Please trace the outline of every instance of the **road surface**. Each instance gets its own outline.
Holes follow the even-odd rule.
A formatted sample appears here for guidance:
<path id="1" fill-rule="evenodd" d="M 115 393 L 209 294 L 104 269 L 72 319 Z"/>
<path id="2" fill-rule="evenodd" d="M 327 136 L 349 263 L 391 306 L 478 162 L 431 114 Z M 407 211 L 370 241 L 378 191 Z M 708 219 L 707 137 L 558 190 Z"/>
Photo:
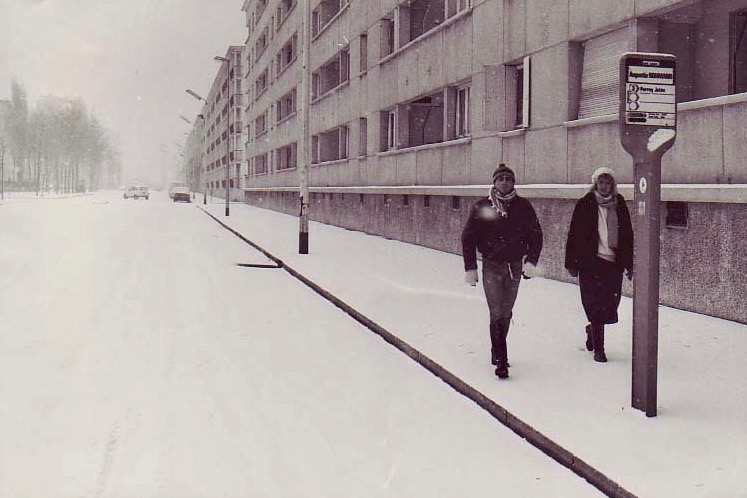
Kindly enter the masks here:
<path id="1" fill-rule="evenodd" d="M 123 200 L 119 191 L 64 199 L 15 198 L 0 205 L 0 317 L 0 497 L 455 497 L 459 496 L 566 497 L 601 496 L 596 489 L 522 440 L 466 399 L 280 269 L 236 266 L 271 263 L 191 204 L 173 204 L 164 192 L 152 192 L 150 200 Z"/>

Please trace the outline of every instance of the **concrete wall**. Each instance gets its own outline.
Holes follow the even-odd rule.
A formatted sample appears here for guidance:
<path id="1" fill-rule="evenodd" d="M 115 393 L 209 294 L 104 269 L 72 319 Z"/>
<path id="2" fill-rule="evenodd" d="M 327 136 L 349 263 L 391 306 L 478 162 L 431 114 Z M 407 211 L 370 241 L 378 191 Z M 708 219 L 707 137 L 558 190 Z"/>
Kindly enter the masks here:
<path id="1" fill-rule="evenodd" d="M 747 323 L 747 257 L 747 205 L 730 203 L 689 203 L 688 228 L 666 228 L 666 208 L 662 208 L 660 302 L 665 305 Z M 424 206 L 425 196 L 408 195 L 408 205 L 404 204 L 404 195 L 369 194 L 313 193 L 310 207 L 311 219 L 330 224 L 461 255 L 460 234 L 471 205 L 478 197 L 459 197 L 459 208 L 453 208 L 453 196 L 429 196 L 430 207 Z M 574 283 L 564 268 L 565 242 L 575 199 L 533 199 L 532 203 L 543 227 L 544 243 L 539 269 L 543 277 Z M 298 212 L 297 192 L 254 193 L 247 192 L 246 201 L 250 204 L 294 215 Z M 631 296 L 632 283 L 624 279 L 623 294 Z M 628 206 L 633 211 L 632 201 Z"/>

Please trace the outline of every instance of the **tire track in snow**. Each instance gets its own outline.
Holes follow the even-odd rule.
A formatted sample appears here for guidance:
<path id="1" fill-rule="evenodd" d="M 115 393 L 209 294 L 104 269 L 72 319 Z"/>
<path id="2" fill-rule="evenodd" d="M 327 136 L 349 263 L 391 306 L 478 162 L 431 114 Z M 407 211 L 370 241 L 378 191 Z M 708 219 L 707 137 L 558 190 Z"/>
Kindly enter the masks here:
<path id="1" fill-rule="evenodd" d="M 119 439 L 119 423 L 115 421 L 111 428 L 104 448 L 102 460 L 97 476 L 96 484 L 93 495 L 94 498 L 100 498 L 106 489 L 107 484 L 113 463 L 115 453 Z"/>

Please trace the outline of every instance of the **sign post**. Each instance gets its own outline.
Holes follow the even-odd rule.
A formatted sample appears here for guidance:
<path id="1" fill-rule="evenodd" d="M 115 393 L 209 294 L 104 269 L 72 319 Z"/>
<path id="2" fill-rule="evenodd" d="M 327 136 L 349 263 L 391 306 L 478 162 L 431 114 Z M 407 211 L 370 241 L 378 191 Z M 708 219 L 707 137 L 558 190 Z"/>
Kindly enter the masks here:
<path id="1" fill-rule="evenodd" d="M 673 145 L 676 134 L 676 103 L 675 80 L 676 58 L 667 54 L 634 52 L 624 54 L 620 61 L 620 110 L 619 115 L 620 137 L 623 148 L 632 156 L 634 163 L 634 188 L 635 270 L 633 312 L 632 407 L 644 411 L 648 417 L 656 417 L 657 401 L 658 328 L 660 249 L 661 157 Z"/>

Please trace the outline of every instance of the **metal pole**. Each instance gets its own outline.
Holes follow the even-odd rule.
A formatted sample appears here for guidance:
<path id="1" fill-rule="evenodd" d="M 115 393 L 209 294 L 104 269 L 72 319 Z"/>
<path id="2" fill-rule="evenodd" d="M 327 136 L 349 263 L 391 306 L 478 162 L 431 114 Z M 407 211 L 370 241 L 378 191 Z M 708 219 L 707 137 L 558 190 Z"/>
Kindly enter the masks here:
<path id="1" fill-rule="evenodd" d="M 230 165 L 231 167 L 230 154 L 231 130 L 230 128 L 232 111 L 231 106 L 231 102 L 230 97 L 231 93 L 230 62 L 230 58 L 225 61 L 227 73 L 227 100 L 228 116 L 226 124 L 227 128 L 226 147 L 227 154 L 226 158 L 225 185 L 225 216 L 229 217 L 230 189 L 229 183 L 230 181 Z M 229 51 L 229 56 L 231 55 Z"/>
<path id="2" fill-rule="evenodd" d="M 309 25 L 310 11 L 309 0 L 303 0 L 302 27 L 302 76 L 300 88 L 300 101 L 302 113 L 302 128 L 300 153 L 298 158 L 299 164 L 299 183 L 300 205 L 299 234 L 299 254 L 308 254 L 309 235 L 308 230 L 309 220 L 308 216 L 309 204 L 309 165 L 310 161 L 309 138 L 309 121 L 310 93 L 309 61 L 310 33 Z"/>
<path id="3" fill-rule="evenodd" d="M 657 412 L 658 316 L 660 269 L 660 244 L 661 154 L 648 160 L 634 163 L 635 195 L 635 271 L 633 313 L 632 403 L 633 407 L 645 412 L 648 417 L 655 417 Z"/>

